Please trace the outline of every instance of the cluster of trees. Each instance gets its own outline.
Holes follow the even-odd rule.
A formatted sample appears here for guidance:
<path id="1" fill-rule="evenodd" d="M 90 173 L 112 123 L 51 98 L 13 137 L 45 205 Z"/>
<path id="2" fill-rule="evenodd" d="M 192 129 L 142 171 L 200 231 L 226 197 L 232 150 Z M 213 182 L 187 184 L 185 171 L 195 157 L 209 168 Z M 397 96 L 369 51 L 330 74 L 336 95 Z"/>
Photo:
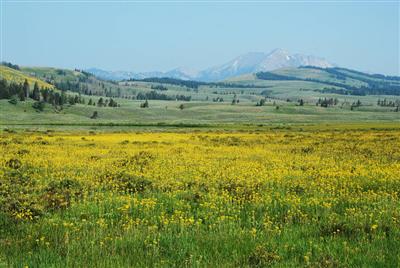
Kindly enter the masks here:
<path id="1" fill-rule="evenodd" d="M 259 72 L 255 74 L 258 79 L 267 80 L 302 80 L 296 77 L 294 77 L 283 75 L 281 75 L 269 72 Z"/>
<path id="2" fill-rule="evenodd" d="M 232 95 L 241 94 L 245 94 L 245 91 L 243 90 L 239 91 L 241 92 L 229 91 L 224 91 L 220 90 L 222 91 L 215 91 L 211 92 L 214 94 L 225 95 Z M 257 95 L 257 93 L 255 92 L 247 91 L 246 94 L 249 95 Z"/>
<path id="3" fill-rule="evenodd" d="M 16 83 L 13 82 L 9 84 L 6 79 L 2 79 L 0 82 L 0 99 L 9 99 L 16 96 L 22 101 L 24 101 L 28 96 L 29 98 L 29 83 L 25 80 L 26 81 L 22 84 Z"/>
<path id="4" fill-rule="evenodd" d="M 234 105 L 239 103 L 240 102 L 236 94 L 235 94 L 231 104 Z"/>
<path id="5" fill-rule="evenodd" d="M 377 104 L 378 106 L 387 107 L 396 107 L 400 106 L 400 101 L 399 99 L 392 101 L 393 100 L 388 100 L 385 98 L 384 100 L 378 99 Z"/>
<path id="6" fill-rule="evenodd" d="M 63 91 L 68 91 L 66 90 L 74 91 L 76 91 L 75 92 L 80 90 L 79 82 L 75 82 L 65 81 L 67 82 L 61 81 L 63 82 L 56 82 L 54 83 L 55 87 Z"/>
<path id="7" fill-rule="evenodd" d="M 85 104 L 85 99 L 80 96 L 82 95 L 66 95 L 67 97 L 67 103 L 71 105 L 80 104 Z"/>
<path id="8" fill-rule="evenodd" d="M 213 98 L 213 102 L 224 102 L 224 99 L 221 97 L 216 97 L 218 98 Z"/>
<path id="9" fill-rule="evenodd" d="M 266 102 L 266 99 L 264 98 L 262 99 L 256 103 L 256 106 L 265 106 Z"/>
<path id="10" fill-rule="evenodd" d="M 322 89 L 318 89 L 314 90 L 314 91 L 322 93 L 330 93 L 344 95 L 350 95 L 348 90 L 341 88 L 329 87 L 325 87 Z"/>
<path id="11" fill-rule="evenodd" d="M 42 101 L 51 103 L 56 105 L 60 102 L 66 101 L 66 97 L 59 93 L 47 88 L 39 88 L 38 82 L 35 82 L 33 89 L 31 91 L 29 82 L 25 79 L 24 83 L 16 83 L 14 82 L 8 83 L 8 81 L 3 78 L 0 82 L 0 99 L 9 99 L 13 98 L 13 99 L 21 101 L 25 101 L 26 99 L 30 98 L 37 101 Z"/>
<path id="12" fill-rule="evenodd" d="M 85 100 L 80 94 L 75 95 L 67 94 L 63 91 L 59 92 L 55 90 L 47 88 L 40 88 L 36 81 L 34 85 L 32 91 L 28 81 L 26 80 L 22 83 L 9 83 L 3 78 L 0 82 L 0 99 L 10 99 L 10 103 L 15 104 L 19 101 L 24 101 L 29 98 L 34 100 L 39 103 L 33 103 L 34 108 L 38 110 L 43 110 L 45 102 L 54 106 L 62 106 L 66 104 L 74 105 L 77 104 L 85 104 Z M 99 107 L 119 107 L 118 103 L 111 98 L 107 99 L 100 98 L 96 103 L 90 99 L 87 105 L 96 105 Z"/>
<path id="13" fill-rule="evenodd" d="M 207 85 L 211 87 L 226 88 L 265 88 L 265 86 L 256 85 L 252 84 L 238 84 L 232 83 L 218 82 L 216 83 L 207 83 Z"/>
<path id="14" fill-rule="evenodd" d="M 168 88 L 162 85 L 151 85 L 151 89 L 165 91 L 169 90 L 168 89 Z"/>
<path id="15" fill-rule="evenodd" d="M 327 108 L 329 106 L 337 105 L 339 102 L 337 98 L 323 98 L 325 99 L 319 98 L 317 102 L 316 101 L 316 106 L 319 106 Z"/>
<path id="16" fill-rule="evenodd" d="M 353 110 L 355 109 L 353 108 L 359 107 L 363 104 L 360 102 L 362 101 L 358 100 L 357 101 L 352 103 L 350 109 Z"/>
<path id="17" fill-rule="evenodd" d="M 369 82 L 367 86 L 356 87 L 338 83 L 330 82 L 316 81 L 318 82 L 328 84 L 343 88 L 325 88 L 322 90 L 315 90 L 324 93 L 331 93 L 345 95 L 354 95 L 358 96 L 373 95 L 400 95 L 400 85 L 393 84 L 385 82 Z"/>
<path id="18" fill-rule="evenodd" d="M 1 65 L 17 70 L 20 70 L 19 66 L 15 64 L 13 64 L 9 62 L 2 62 Z"/>
<path id="19" fill-rule="evenodd" d="M 187 101 L 191 101 L 191 96 L 179 95 L 172 96 L 161 93 L 159 93 L 153 90 L 154 91 L 146 92 L 141 92 L 136 95 L 136 99 L 139 100 L 174 100 Z"/>
<path id="20" fill-rule="evenodd" d="M 97 103 L 91 99 L 89 99 L 88 104 L 89 105 L 101 107 L 120 107 L 120 105 L 114 100 L 112 98 L 108 99 L 103 99 L 103 97 L 100 97 L 97 102 Z"/>

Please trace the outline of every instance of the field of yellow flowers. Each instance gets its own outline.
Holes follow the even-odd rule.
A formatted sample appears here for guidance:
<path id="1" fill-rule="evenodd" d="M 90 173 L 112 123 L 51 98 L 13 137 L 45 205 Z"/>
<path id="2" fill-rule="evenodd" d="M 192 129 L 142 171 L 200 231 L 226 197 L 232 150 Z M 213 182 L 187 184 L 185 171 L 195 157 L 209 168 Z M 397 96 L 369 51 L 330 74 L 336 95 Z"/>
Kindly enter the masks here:
<path id="1" fill-rule="evenodd" d="M 0 134 L 0 266 L 35 267 L 299 267 L 399 267 L 400 259 L 400 129 L 345 130 L 204 131 L 104 133 L 84 132 L 4 132 Z"/>

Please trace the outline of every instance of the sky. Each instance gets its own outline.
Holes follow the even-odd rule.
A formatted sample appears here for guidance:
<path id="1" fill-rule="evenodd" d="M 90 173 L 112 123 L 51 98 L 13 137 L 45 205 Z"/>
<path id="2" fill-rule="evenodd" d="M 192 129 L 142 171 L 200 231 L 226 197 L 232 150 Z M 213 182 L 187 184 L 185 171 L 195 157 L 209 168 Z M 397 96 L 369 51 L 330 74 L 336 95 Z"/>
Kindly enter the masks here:
<path id="1" fill-rule="evenodd" d="M 322 57 L 340 66 L 375 73 L 381 73 L 389 75 L 400 75 L 399 59 L 399 1 L 341 1 L 316 2 L 308 1 L 299 2 L 289 1 L 280 3 L 276 1 L 228 2 L 201 2 L 155 1 L 148 3 L 141 1 L 89 1 L 65 0 L 41 1 L 1 0 L 1 60 L 28 66 L 50 66 L 62 68 L 86 68 L 95 67 L 107 70 L 146 71 L 164 71 L 179 67 L 185 67 L 198 70 L 224 63 L 242 54 L 255 51 L 268 52 L 276 48 L 283 48 L 292 53 L 301 53 Z"/>

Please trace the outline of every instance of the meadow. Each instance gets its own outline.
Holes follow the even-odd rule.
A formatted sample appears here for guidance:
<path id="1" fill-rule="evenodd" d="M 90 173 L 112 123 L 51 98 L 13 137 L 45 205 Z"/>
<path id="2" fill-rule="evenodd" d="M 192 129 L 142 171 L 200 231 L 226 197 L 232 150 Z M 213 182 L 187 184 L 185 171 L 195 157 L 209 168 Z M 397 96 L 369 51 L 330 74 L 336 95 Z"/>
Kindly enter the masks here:
<path id="1" fill-rule="evenodd" d="M 225 130 L 210 129 L 147 131 L 134 130 L 102 133 L 94 131 L 3 131 L 0 135 L 0 266 L 27 267 L 305 267 L 398 267 L 400 262 L 400 131 L 398 127 L 320 127 Z"/>
<path id="2" fill-rule="evenodd" d="M 338 124 L 356 124 L 360 122 L 369 123 L 383 123 L 400 124 L 400 112 L 393 112 L 394 107 L 381 107 L 376 105 L 360 106 L 351 111 L 349 106 L 323 108 L 308 103 L 303 106 L 298 106 L 296 102 L 276 101 L 276 105 L 270 99 L 265 106 L 258 107 L 253 103 L 244 101 L 239 104 L 189 101 L 191 102 L 150 100 L 150 108 L 140 108 L 141 101 L 117 99 L 122 107 L 101 107 L 78 104 L 72 105 L 64 105 L 61 111 L 46 103 L 44 110 L 40 112 L 35 110 L 32 106 L 34 101 L 19 102 L 15 105 L 11 104 L 6 100 L 0 100 L 0 124 L 3 128 L 7 127 L 12 128 L 18 127 L 23 128 L 41 128 L 45 130 L 53 125 L 77 126 L 84 125 L 90 127 L 95 127 L 100 125 L 109 126 L 172 125 L 203 125 L 219 127 L 225 125 L 241 129 L 245 125 L 281 125 Z M 90 118 L 96 110 L 99 116 L 95 119 Z M 180 109 L 181 104 L 184 108 Z"/>

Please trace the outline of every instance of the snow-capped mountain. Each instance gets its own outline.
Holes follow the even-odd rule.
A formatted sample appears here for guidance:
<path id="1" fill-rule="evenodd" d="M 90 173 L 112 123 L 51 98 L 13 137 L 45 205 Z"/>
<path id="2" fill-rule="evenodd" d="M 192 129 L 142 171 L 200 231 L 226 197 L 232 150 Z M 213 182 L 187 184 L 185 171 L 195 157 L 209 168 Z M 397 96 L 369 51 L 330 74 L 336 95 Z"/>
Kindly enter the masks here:
<path id="1" fill-rule="evenodd" d="M 258 65 L 262 62 L 265 57 L 265 54 L 260 52 L 251 52 L 240 56 L 224 64 L 206 69 L 200 72 L 196 79 L 203 81 L 215 81 L 222 80 L 226 78 L 237 76 L 243 74 L 249 73 L 253 73 Z"/>
<path id="2" fill-rule="evenodd" d="M 111 72 L 93 68 L 85 70 L 103 79 L 114 80 L 121 80 L 133 78 L 140 79 L 151 77 L 166 77 L 187 80 L 212 81 L 218 81 L 244 74 L 253 73 L 261 71 L 269 71 L 287 67 L 296 67 L 309 65 L 324 68 L 336 66 L 323 58 L 308 55 L 298 54 L 291 54 L 285 50 L 281 49 L 275 49 L 269 53 L 257 52 L 252 52 L 239 56 L 232 60 L 224 64 L 212 67 L 198 72 L 187 68 L 178 68 L 165 72 L 148 72 L 138 73 L 122 71 Z"/>
<path id="3" fill-rule="evenodd" d="M 269 71 L 287 67 L 296 67 L 308 65 L 325 68 L 334 66 L 333 64 L 322 58 L 300 54 L 292 54 L 282 49 L 276 49 L 267 54 L 258 52 L 248 53 L 238 57 L 225 64 L 207 69 L 201 72 L 197 78 L 203 81 L 216 81 L 225 79 L 243 74 L 259 72 L 260 71 Z"/>

